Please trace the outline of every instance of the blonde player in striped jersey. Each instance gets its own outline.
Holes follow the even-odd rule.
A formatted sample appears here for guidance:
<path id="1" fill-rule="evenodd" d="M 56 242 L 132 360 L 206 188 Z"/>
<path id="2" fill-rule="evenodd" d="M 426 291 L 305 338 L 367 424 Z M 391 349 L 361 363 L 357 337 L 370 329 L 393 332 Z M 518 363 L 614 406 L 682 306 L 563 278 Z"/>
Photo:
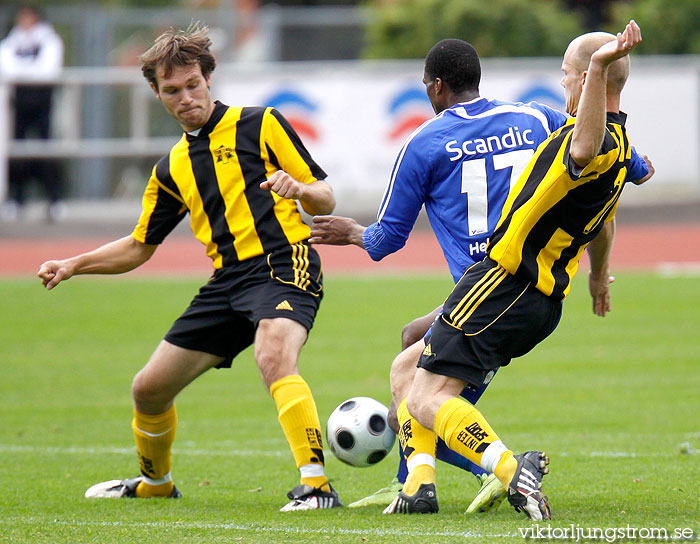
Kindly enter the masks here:
<path id="1" fill-rule="evenodd" d="M 386 513 L 435 512 L 437 503 L 434 475 L 434 445 L 437 435 L 452 449 L 494 474 L 507 490 L 509 502 L 533 520 L 551 519 L 551 510 L 540 486 L 549 461 L 542 451 L 530 451 L 517 456 L 506 446 L 476 407 L 458 396 L 466 384 L 481 384 L 489 373 L 529 351 L 553 331 L 561 317 L 562 301 L 568 293 L 582 253 L 588 247 L 591 264 L 590 287 L 595 312 L 601 316 L 610 310 L 609 287 L 609 257 L 614 231 L 614 216 L 630 163 L 631 149 L 624 127 L 626 115 L 620 111 L 620 94 L 629 73 L 629 54 L 641 41 L 641 31 L 633 20 L 616 36 L 604 33 L 591 33 L 578 37 L 568 46 L 562 65 L 567 111 L 575 116 L 540 146 L 507 198 L 499 223 L 490 241 L 486 259 L 472 266 L 455 286 L 429 336 L 408 396 L 398 408 L 399 434 L 410 470 L 406 483 L 416 490 L 412 495 L 401 492 Z M 523 394 L 523 403 L 536 398 L 536 390 Z"/>

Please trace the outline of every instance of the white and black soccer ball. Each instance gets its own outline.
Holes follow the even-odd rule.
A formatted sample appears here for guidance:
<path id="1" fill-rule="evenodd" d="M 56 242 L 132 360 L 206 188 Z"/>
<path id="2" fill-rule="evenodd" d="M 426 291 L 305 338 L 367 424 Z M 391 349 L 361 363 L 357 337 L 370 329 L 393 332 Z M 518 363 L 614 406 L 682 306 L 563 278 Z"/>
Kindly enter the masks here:
<path id="1" fill-rule="evenodd" d="M 343 402 L 333 411 L 328 420 L 326 430 L 327 441 L 331 450 L 339 460 L 356 467 L 369 467 L 381 461 L 391 450 L 395 441 L 395 434 L 389 427 L 387 420 L 388 408 L 375 399 L 367 397 L 354 397 Z"/>

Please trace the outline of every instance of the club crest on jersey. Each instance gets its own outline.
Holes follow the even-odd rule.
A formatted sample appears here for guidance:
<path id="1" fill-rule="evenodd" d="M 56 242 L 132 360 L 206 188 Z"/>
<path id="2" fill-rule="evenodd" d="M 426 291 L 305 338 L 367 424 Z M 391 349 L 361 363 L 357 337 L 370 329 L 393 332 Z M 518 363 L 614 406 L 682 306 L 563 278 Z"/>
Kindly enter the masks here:
<path id="1" fill-rule="evenodd" d="M 216 158 L 216 163 L 228 164 L 230 159 L 232 159 L 234 155 L 234 152 L 232 148 L 222 145 L 212 152 Z"/>

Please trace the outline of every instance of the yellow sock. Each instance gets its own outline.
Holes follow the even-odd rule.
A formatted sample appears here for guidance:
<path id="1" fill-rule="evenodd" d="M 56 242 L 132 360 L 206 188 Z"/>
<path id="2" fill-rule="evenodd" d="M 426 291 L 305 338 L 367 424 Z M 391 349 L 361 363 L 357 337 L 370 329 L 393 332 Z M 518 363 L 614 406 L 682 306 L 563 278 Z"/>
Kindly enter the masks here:
<path id="1" fill-rule="evenodd" d="M 461 398 L 454 398 L 445 402 L 438 410 L 435 420 L 435 429 L 438 435 L 444 440 L 448 447 L 490 472 L 494 472 L 499 479 L 505 486 L 509 484 L 515 472 L 517 465 L 512 453 L 502 442 L 479 411 L 471 404 Z"/>
<path id="2" fill-rule="evenodd" d="M 506 489 L 515 475 L 517 467 L 517 462 L 512 451 L 508 450 L 502 454 L 501 458 L 493 472 Z"/>
<path id="3" fill-rule="evenodd" d="M 136 489 L 137 496 L 146 497 L 169 496 L 173 489 L 173 485 L 170 474 L 171 468 L 171 449 L 175 436 L 177 424 L 177 413 L 174 405 L 163 414 L 155 415 L 142 414 L 135 409 L 132 425 L 137 447 L 142 475 L 152 482 L 142 481 Z"/>
<path id="4" fill-rule="evenodd" d="M 402 490 L 406 495 L 411 496 L 417 492 L 421 484 L 436 483 L 436 472 L 435 467 L 426 464 L 422 464 L 417 466 L 412 470 L 409 473 L 403 486 Z"/>
<path id="5" fill-rule="evenodd" d="M 399 440 L 405 456 L 409 473 L 403 487 L 403 492 L 407 495 L 414 495 L 417 491 L 421 484 L 435 483 L 435 454 L 437 439 L 437 435 L 424 427 L 414 418 L 410 414 L 406 406 L 407 401 L 403 400 L 396 411 L 399 423 Z"/>
<path id="6" fill-rule="evenodd" d="M 331 491 L 330 485 L 326 476 L 302 477 L 300 479 L 300 483 L 308 485 L 312 487 L 320 489 L 327 492 Z"/>
<path id="7" fill-rule="evenodd" d="M 321 427 L 315 403 L 309 386 L 300 375 L 291 375 L 278 380 L 271 385 L 270 392 L 276 404 L 278 411 L 278 418 L 295 460 L 301 474 L 301 483 L 327 491 L 331 491 L 324 470 L 324 459 L 322 442 Z"/>

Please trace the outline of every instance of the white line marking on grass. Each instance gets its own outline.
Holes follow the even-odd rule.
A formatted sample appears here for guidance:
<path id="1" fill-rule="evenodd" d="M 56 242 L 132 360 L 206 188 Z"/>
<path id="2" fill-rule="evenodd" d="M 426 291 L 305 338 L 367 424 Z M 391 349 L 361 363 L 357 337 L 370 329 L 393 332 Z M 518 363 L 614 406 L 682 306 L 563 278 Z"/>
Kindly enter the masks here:
<path id="1" fill-rule="evenodd" d="M 91 455 L 100 454 L 127 454 L 132 455 L 136 453 L 136 446 L 128 448 L 108 447 L 56 447 L 34 446 L 24 446 L 4 444 L 0 444 L 0 453 L 24 453 L 31 452 L 43 454 L 68 454 L 66 455 L 79 454 Z M 288 454 L 288 452 L 279 450 L 218 450 L 194 449 L 182 449 L 174 448 L 172 452 L 176 455 L 211 456 L 250 457 L 268 456 L 266 457 L 280 457 Z"/>
<path id="2" fill-rule="evenodd" d="M 662 262 L 657 265 L 656 270 L 658 275 L 665 278 L 688 277 L 696 277 L 700 276 L 700 262 Z"/>
<path id="3" fill-rule="evenodd" d="M 48 520 L 41 518 L 18 518 L 0 519 L 0 525 L 36 525 L 42 523 L 71 527 L 113 527 L 175 529 L 234 530 L 258 533 L 315 534 L 335 534 L 369 536 L 395 536 L 454 537 L 484 539 L 489 537 L 502 538 L 518 536 L 518 533 L 478 533 L 470 531 L 418 531 L 414 529 L 408 535 L 405 529 L 347 529 L 340 527 L 333 527 L 312 529 L 281 525 L 275 526 L 248 524 L 197 522 L 142 522 L 102 521 Z"/>
<path id="4" fill-rule="evenodd" d="M 590 453 L 590 457 L 596 457 L 619 458 L 633 458 L 640 457 L 640 455 L 636 453 L 630 452 L 606 452 L 594 451 Z M 643 456 L 650 456 L 653 454 L 647 454 Z M 658 453 L 654 455 L 659 455 Z"/>
<path id="5" fill-rule="evenodd" d="M 111 447 L 59 447 L 0 444 L 0 453 L 20 453 L 59 454 L 70 455 L 79 454 L 90 455 L 103 454 L 132 455 L 136 454 L 136 446 L 127 448 Z M 213 450 L 201 449 L 173 448 L 174 455 L 241 457 L 282 457 L 288 455 L 288 450 L 253 450 L 219 449 Z M 664 452 L 644 452 L 606 451 L 578 452 L 550 452 L 550 454 L 565 457 L 572 455 L 581 455 L 591 457 L 616 458 L 642 458 L 664 456 L 669 455 Z M 685 433 L 689 435 L 694 433 Z"/>
<path id="6" fill-rule="evenodd" d="M 644 452 L 644 453 L 612 451 L 572 452 L 556 452 L 552 453 L 548 451 L 549 455 L 565 457 L 581 455 L 591 457 L 616 458 L 643 458 L 652 457 L 667 456 L 669 453 L 661 452 Z"/>

